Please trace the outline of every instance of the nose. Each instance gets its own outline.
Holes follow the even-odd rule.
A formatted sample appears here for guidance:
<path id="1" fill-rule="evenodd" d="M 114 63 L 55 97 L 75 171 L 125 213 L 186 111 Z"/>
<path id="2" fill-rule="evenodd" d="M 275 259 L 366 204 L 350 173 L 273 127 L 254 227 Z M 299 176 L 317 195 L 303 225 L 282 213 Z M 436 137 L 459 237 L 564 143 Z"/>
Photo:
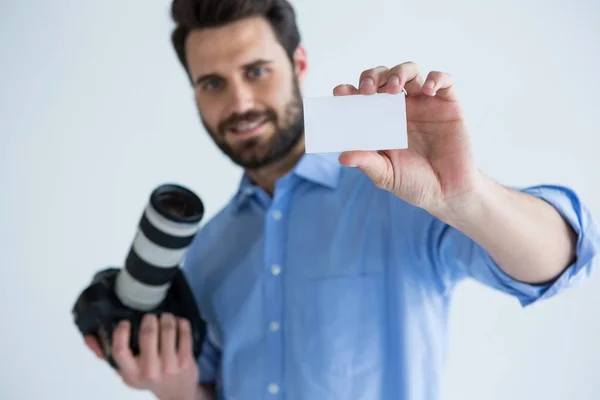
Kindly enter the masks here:
<path id="1" fill-rule="evenodd" d="M 230 85 L 230 112 L 240 114 L 242 114 L 253 109 L 254 105 L 254 96 L 252 90 L 248 86 L 241 82 L 239 82 L 234 84 Z"/>

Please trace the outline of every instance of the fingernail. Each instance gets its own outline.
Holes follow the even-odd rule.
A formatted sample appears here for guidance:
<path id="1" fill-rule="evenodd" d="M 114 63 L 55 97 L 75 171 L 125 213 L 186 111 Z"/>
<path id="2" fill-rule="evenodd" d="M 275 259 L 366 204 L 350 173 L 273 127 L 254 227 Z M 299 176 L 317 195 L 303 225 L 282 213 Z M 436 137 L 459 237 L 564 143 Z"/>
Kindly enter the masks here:
<path id="1" fill-rule="evenodd" d="M 141 322 L 142 327 L 150 327 L 152 323 L 152 318 L 154 317 L 150 314 L 146 314 L 142 319 L 142 324 Z"/>
<path id="2" fill-rule="evenodd" d="M 436 83 L 432 80 L 428 80 L 425 84 L 424 86 L 428 88 L 433 88 L 435 84 Z"/>
<path id="3" fill-rule="evenodd" d="M 174 325 L 175 323 L 175 318 L 173 314 L 169 313 L 163 313 L 162 316 L 161 320 L 161 324 L 168 327 Z"/>
<path id="4" fill-rule="evenodd" d="M 363 79 L 360 85 L 361 88 L 373 85 L 374 83 L 373 79 L 369 77 Z"/>
<path id="5" fill-rule="evenodd" d="M 399 84 L 400 82 L 399 77 L 395 75 L 393 75 L 389 77 L 387 84 L 391 86 L 395 86 Z"/>

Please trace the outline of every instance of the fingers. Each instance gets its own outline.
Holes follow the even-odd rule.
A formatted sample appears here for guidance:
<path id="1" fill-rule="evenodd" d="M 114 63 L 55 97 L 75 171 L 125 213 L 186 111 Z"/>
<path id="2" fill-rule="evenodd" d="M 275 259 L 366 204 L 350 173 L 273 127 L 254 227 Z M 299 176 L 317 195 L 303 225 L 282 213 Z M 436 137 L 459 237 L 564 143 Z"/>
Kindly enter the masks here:
<path id="1" fill-rule="evenodd" d="M 389 69 L 383 66 L 379 66 L 374 68 L 369 69 L 362 72 L 359 79 L 359 92 L 362 94 L 373 94 L 381 90 L 385 91 L 385 86 L 388 79 L 388 75 Z"/>
<path id="2" fill-rule="evenodd" d="M 406 62 L 393 67 L 389 72 L 389 77 L 386 89 L 388 93 L 399 93 L 402 89 L 406 90 L 407 94 L 413 94 L 421 92 L 424 81 L 419 71 L 417 64 L 413 62 Z"/>
<path id="3" fill-rule="evenodd" d="M 422 92 L 427 95 L 440 97 L 446 100 L 456 101 L 457 99 L 456 91 L 451 77 L 447 74 L 442 72 L 436 71 L 431 71 L 428 75 L 423 88 Z"/>
<path id="4" fill-rule="evenodd" d="M 132 382 L 137 379 L 139 372 L 138 362 L 132 353 L 130 347 L 130 337 L 131 327 L 129 321 L 123 321 L 118 324 L 113 333 L 112 347 L 111 352 L 114 359 L 119 367 L 119 372 L 123 378 L 128 382 Z"/>
<path id="5" fill-rule="evenodd" d="M 139 339 L 139 356 L 135 357 L 130 348 L 130 340 L 131 328 L 129 322 L 121 322 L 114 331 L 113 338 L 113 356 L 119 367 L 119 372 L 124 381 L 132 387 L 143 388 L 150 388 L 169 376 L 177 375 L 181 371 L 182 361 L 191 366 L 190 361 L 194 362 L 192 354 L 192 337 L 189 322 L 179 319 L 169 313 L 164 313 L 159 317 L 153 314 L 145 314 L 142 319 L 138 335 Z M 93 346 L 92 341 L 89 346 Z"/>
<path id="6" fill-rule="evenodd" d="M 167 374 L 175 374 L 178 370 L 178 356 L 176 351 L 177 331 L 177 322 L 175 318 L 172 314 L 166 313 L 160 317 L 160 357 L 163 371 Z"/>
<path id="7" fill-rule="evenodd" d="M 380 66 L 363 71 L 360 76 L 358 88 L 349 84 L 345 84 L 336 86 L 333 91 L 334 96 L 340 96 L 361 94 L 366 95 L 377 93 L 385 93 L 394 94 L 399 93 L 404 90 L 408 95 L 421 93 L 430 96 L 436 96 L 448 100 L 457 100 L 455 89 L 452 80 L 449 75 L 438 71 L 433 71 L 428 74 L 426 79 L 423 78 L 416 63 L 409 61 L 397 65 L 390 69 L 384 66 Z"/>
<path id="8" fill-rule="evenodd" d="M 158 349 L 159 341 L 159 324 L 157 316 L 152 314 L 145 314 L 142 320 L 139 333 L 140 361 L 140 371 L 142 375 L 142 379 L 147 382 L 152 382 L 158 379 L 160 375 L 161 368 Z"/>
<path id="9" fill-rule="evenodd" d="M 337 85 L 333 90 L 333 95 L 336 96 L 353 95 L 358 94 L 360 93 L 358 89 L 352 85 L 348 84 Z"/>
<path id="10" fill-rule="evenodd" d="M 96 337 L 92 335 L 88 335 L 84 337 L 84 342 L 89 349 L 99 358 L 101 359 L 105 359 L 105 358 L 104 354 Z"/>
<path id="11" fill-rule="evenodd" d="M 185 367 L 190 363 L 196 362 L 193 357 L 192 334 L 191 326 L 188 320 L 181 318 L 177 320 L 178 322 L 179 341 L 178 356 L 181 367 Z"/>

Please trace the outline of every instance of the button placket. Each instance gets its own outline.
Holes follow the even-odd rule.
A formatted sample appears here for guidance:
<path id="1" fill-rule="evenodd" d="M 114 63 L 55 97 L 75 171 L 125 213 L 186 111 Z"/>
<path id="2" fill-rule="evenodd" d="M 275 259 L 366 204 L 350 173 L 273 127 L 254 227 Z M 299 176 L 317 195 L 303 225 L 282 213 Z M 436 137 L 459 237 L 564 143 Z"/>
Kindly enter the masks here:
<path id="1" fill-rule="evenodd" d="M 266 216 L 265 227 L 265 271 L 267 275 L 265 281 L 265 322 L 266 342 L 268 357 L 268 364 L 265 377 L 268 394 L 274 396 L 283 392 L 282 385 L 283 380 L 282 372 L 283 368 L 283 357 L 282 318 L 284 298 L 283 293 L 283 281 L 282 277 L 285 267 L 283 263 L 285 259 L 285 241 L 284 243 L 286 225 L 285 212 L 288 208 L 287 202 L 289 198 L 287 187 L 278 187 Z"/>

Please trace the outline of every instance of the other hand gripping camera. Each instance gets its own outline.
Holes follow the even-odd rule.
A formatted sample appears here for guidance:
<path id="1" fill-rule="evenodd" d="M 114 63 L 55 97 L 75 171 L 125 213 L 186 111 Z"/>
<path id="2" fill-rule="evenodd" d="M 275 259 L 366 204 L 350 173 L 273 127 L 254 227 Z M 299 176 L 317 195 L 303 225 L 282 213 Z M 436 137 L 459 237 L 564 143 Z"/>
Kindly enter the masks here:
<path id="1" fill-rule="evenodd" d="M 75 322 L 82 335 L 95 335 L 110 365 L 119 369 L 111 354 L 111 346 L 113 331 L 119 322 L 124 319 L 131 322 L 131 330 L 130 346 L 134 355 L 139 354 L 138 334 L 141 320 L 145 313 L 159 314 L 167 312 L 190 321 L 191 325 L 194 357 L 198 358 L 204 341 L 206 326 L 199 312 L 192 292 L 180 267 L 184 255 L 199 229 L 200 222 L 204 214 L 204 207 L 199 197 L 187 188 L 173 184 L 166 184 L 158 187 L 151 193 L 149 201 L 141 217 L 136 235 L 125 262 L 124 268 L 108 268 L 101 270 L 95 274 L 90 285 L 78 297 L 72 310 Z"/>

